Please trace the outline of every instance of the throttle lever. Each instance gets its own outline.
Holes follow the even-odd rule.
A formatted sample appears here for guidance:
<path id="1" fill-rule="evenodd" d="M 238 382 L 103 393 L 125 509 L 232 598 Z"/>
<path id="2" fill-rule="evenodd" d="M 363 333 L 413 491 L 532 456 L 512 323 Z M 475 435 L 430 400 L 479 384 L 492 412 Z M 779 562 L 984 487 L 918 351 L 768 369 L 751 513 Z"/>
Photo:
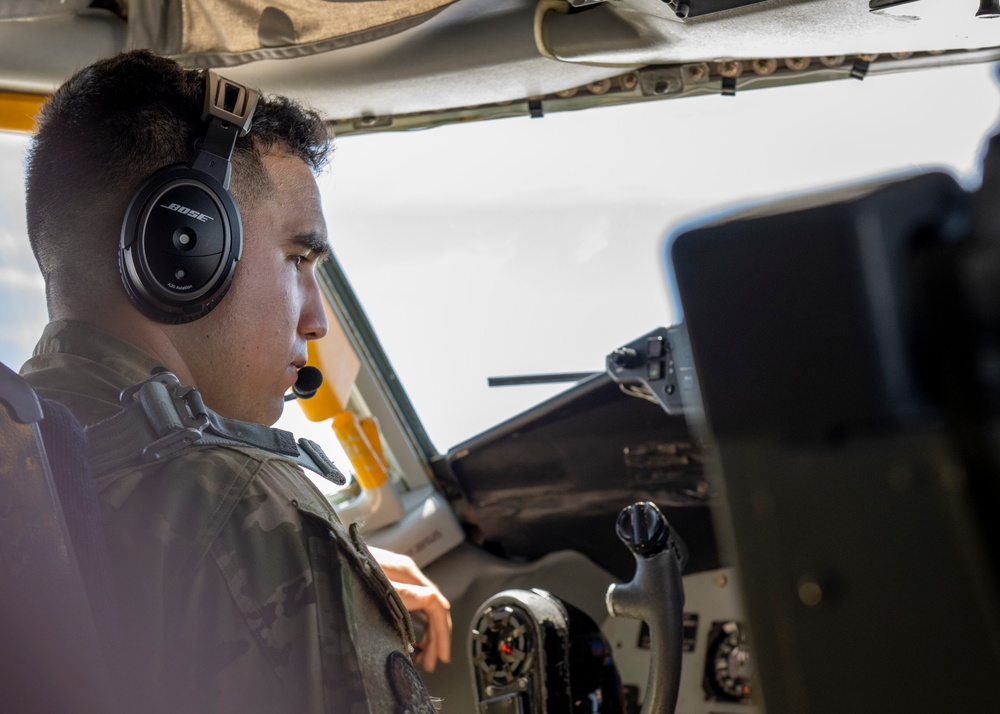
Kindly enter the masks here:
<path id="1" fill-rule="evenodd" d="M 673 714 L 676 705 L 679 689 L 683 639 L 683 618 L 684 594 L 681 574 L 687 563 L 688 551 L 680 536 L 673 530 L 660 510 L 652 501 L 636 503 L 623 509 L 617 520 L 615 532 L 636 558 L 637 569 L 630 583 L 610 585 L 606 597 L 607 609 L 612 616 L 626 617 L 646 622 L 650 631 L 650 667 L 642 714 Z"/>

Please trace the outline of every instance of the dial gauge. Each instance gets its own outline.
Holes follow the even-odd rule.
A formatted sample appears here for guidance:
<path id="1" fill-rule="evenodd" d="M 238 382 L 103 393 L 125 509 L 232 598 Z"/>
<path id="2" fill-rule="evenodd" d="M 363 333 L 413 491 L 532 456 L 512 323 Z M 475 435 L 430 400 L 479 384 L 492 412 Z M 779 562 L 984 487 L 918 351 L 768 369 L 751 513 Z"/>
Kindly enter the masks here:
<path id="1" fill-rule="evenodd" d="M 724 701 L 749 701 L 751 694 L 751 680 L 753 676 L 753 666 L 750 652 L 743 630 L 736 621 L 714 623 L 709 635 L 709 644 L 706 659 L 704 682 L 704 689 L 709 698 Z"/>
<path id="2" fill-rule="evenodd" d="M 501 685 L 510 684 L 529 671 L 534 657 L 534 642 L 527 614 L 519 608 L 512 606 L 501 606 L 485 610 L 473 630 L 473 657 L 475 665 L 485 677 L 487 683 Z"/>

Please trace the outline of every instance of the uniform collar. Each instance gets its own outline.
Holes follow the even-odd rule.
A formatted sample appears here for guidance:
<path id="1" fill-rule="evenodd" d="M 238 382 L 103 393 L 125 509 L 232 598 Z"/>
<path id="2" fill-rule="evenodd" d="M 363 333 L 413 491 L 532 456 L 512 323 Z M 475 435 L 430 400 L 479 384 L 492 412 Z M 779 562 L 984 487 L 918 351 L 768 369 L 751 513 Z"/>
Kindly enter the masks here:
<path id="1" fill-rule="evenodd" d="M 41 395 L 67 403 L 84 424 L 106 417 L 120 409 L 119 396 L 122 390 L 148 379 L 153 372 L 163 368 L 160 362 L 128 342 L 88 324 L 73 320 L 56 320 L 46 325 L 30 359 L 22 366 L 21 373 Z"/>

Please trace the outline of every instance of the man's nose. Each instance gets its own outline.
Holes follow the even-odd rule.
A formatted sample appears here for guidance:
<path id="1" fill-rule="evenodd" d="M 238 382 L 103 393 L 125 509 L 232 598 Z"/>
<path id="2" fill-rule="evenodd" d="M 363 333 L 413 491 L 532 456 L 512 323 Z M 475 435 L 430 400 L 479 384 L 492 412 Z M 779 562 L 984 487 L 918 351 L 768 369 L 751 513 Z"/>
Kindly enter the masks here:
<path id="1" fill-rule="evenodd" d="M 327 334 L 329 327 L 328 319 L 321 290 L 316 279 L 309 280 L 310 286 L 305 300 L 300 318 L 299 331 L 302 336 L 308 340 L 320 339 Z"/>

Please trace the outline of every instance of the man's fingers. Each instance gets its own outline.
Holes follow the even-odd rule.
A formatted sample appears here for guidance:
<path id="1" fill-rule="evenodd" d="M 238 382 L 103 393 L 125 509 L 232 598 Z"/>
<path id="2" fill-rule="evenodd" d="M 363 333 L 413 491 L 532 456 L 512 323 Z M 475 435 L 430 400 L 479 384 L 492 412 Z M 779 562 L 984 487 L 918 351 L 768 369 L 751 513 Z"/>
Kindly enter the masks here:
<path id="1" fill-rule="evenodd" d="M 438 650 L 435 638 L 426 633 L 421 640 L 420 644 L 422 651 L 417 660 L 418 664 L 421 664 L 426 672 L 434 672 L 438 658 Z"/>
<path id="2" fill-rule="evenodd" d="M 431 617 L 429 623 L 429 628 L 434 630 L 433 640 L 438 659 L 446 663 L 451 662 L 451 645 L 452 623 L 450 609 L 444 609 L 441 613 L 441 617 Z"/>
<path id="3" fill-rule="evenodd" d="M 420 569 L 410 557 L 382 549 L 370 547 L 370 551 L 398 592 L 407 610 L 411 612 L 422 612 L 427 618 L 427 626 L 420 643 L 422 650 L 415 659 L 428 671 L 433 671 L 438 661 L 451 662 L 451 644 L 452 624 L 449 602 Z"/>
<path id="4" fill-rule="evenodd" d="M 451 661 L 451 645 L 452 623 L 450 611 L 450 604 L 435 589 L 433 593 L 429 595 L 429 606 L 423 610 L 428 618 L 428 623 L 423 640 L 427 642 L 427 655 L 424 661 L 424 666 L 427 671 L 433 672 L 437 660 L 447 663 Z"/>
<path id="5" fill-rule="evenodd" d="M 452 622 L 450 612 L 450 602 L 433 586 L 414 585 L 395 582 L 394 584 L 407 610 L 414 612 L 421 612 L 427 617 L 427 626 L 420 643 L 422 651 L 417 659 L 428 672 L 434 671 L 437 661 L 450 662 L 451 656 L 451 642 Z"/>

